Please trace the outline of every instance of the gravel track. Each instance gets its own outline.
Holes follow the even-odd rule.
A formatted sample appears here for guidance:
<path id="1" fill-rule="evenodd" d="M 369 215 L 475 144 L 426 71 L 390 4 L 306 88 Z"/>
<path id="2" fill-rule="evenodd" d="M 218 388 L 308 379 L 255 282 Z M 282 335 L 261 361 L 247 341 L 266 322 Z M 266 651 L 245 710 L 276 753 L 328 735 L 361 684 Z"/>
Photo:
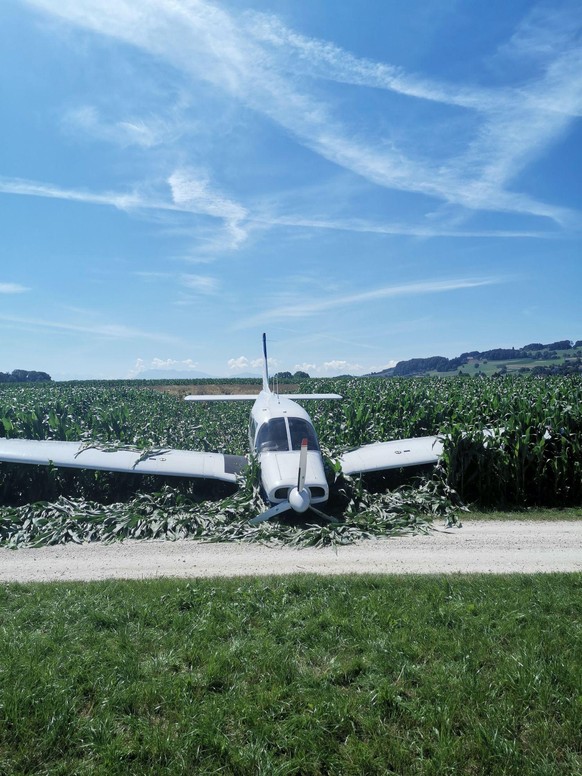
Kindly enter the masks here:
<path id="1" fill-rule="evenodd" d="M 216 544 L 185 540 L 177 541 L 127 541 L 115 544 L 63 545 L 38 549 L 0 550 L 0 582 L 45 582 L 71 580 L 138 579 L 162 577 L 178 577 L 182 578 L 293 574 L 297 573 L 340 574 L 541 573 L 582 571 L 582 521 L 486 521 L 470 520 L 461 528 L 432 531 L 428 534 L 367 541 L 340 548 L 303 549 L 240 543 Z"/>

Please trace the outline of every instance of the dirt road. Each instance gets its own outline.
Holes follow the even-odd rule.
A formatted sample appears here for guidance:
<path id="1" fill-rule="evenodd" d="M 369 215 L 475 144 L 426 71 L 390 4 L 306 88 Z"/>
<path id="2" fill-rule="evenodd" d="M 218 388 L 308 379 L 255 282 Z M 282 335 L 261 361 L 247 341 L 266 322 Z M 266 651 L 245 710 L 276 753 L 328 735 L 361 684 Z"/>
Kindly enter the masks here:
<path id="1" fill-rule="evenodd" d="M 371 541 L 336 549 L 295 549 L 247 544 L 210 544 L 193 541 L 128 541 L 117 544 L 68 545 L 38 549 L 0 550 L 0 582 L 119 579 L 123 578 L 142 579 L 156 577 L 199 577 L 306 573 L 329 574 L 522 573 L 582 571 L 582 521 L 527 522 L 523 521 L 469 521 L 461 528 L 433 531 L 429 534 Z"/>

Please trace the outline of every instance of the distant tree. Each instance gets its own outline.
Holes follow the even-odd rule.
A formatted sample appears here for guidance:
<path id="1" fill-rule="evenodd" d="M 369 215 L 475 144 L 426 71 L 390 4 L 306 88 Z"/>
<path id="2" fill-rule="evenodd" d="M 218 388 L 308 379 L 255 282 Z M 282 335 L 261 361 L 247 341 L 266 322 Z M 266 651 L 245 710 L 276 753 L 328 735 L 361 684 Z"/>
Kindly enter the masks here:
<path id="1" fill-rule="evenodd" d="M 486 358 L 489 360 L 506 360 L 526 357 L 526 353 L 520 350 L 503 348 L 498 348 L 490 350 L 481 353 L 481 358 Z"/>
<path id="2" fill-rule="evenodd" d="M 49 381 L 53 378 L 45 372 L 23 370 L 17 369 L 10 373 L 6 373 L 0 372 L 0 382 L 34 382 Z"/>
<path id="3" fill-rule="evenodd" d="M 305 379 L 309 379 L 310 376 L 307 372 L 299 370 L 300 371 L 296 371 L 293 375 L 293 379 L 298 380 Z"/>
<path id="4" fill-rule="evenodd" d="M 394 368 L 394 376 L 405 376 L 419 374 L 428 371 L 448 371 L 450 362 L 448 358 L 440 356 L 435 356 L 428 358 L 417 358 L 398 362 Z"/>
<path id="5" fill-rule="evenodd" d="M 285 379 L 289 379 L 293 377 L 292 373 L 288 371 L 282 371 L 284 372 L 279 372 L 274 375 L 274 379 L 284 380 Z"/>
<path id="6" fill-rule="evenodd" d="M 572 342 L 569 340 L 562 340 L 564 341 L 559 341 L 544 345 L 544 349 L 545 348 L 549 350 L 566 350 L 572 348 Z"/>

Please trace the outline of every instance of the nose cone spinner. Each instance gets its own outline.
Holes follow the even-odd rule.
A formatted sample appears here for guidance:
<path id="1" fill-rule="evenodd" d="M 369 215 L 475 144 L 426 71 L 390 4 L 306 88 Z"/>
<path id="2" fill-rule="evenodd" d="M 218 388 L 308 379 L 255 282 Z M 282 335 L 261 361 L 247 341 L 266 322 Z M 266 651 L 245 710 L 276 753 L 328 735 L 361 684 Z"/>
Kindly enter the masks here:
<path id="1" fill-rule="evenodd" d="M 305 512 L 308 508 L 310 504 L 310 492 L 305 488 L 300 490 L 295 487 L 289 492 L 288 501 L 293 510 L 299 513 Z"/>

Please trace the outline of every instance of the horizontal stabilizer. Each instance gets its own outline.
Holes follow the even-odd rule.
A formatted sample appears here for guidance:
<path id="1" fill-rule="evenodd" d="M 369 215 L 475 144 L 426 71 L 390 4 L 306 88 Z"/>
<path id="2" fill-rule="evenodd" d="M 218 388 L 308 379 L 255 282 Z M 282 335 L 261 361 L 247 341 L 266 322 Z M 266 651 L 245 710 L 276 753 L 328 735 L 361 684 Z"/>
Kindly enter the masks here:
<path id="1" fill-rule="evenodd" d="M 84 443 L 47 440 L 41 441 L 21 439 L 2 439 L 0 441 L 0 461 L 36 465 L 53 465 L 58 467 L 88 469 L 118 472 L 215 479 L 236 484 L 238 474 L 244 469 L 248 462 L 246 457 L 206 452 L 187 451 L 163 448 L 144 452 L 125 450 L 106 451 L 93 447 L 86 447 Z"/>
<path id="2" fill-rule="evenodd" d="M 442 453 L 443 443 L 441 438 L 434 436 L 422 437 L 369 444 L 345 453 L 339 458 L 343 473 L 351 475 L 412 466 L 435 464 Z"/>

